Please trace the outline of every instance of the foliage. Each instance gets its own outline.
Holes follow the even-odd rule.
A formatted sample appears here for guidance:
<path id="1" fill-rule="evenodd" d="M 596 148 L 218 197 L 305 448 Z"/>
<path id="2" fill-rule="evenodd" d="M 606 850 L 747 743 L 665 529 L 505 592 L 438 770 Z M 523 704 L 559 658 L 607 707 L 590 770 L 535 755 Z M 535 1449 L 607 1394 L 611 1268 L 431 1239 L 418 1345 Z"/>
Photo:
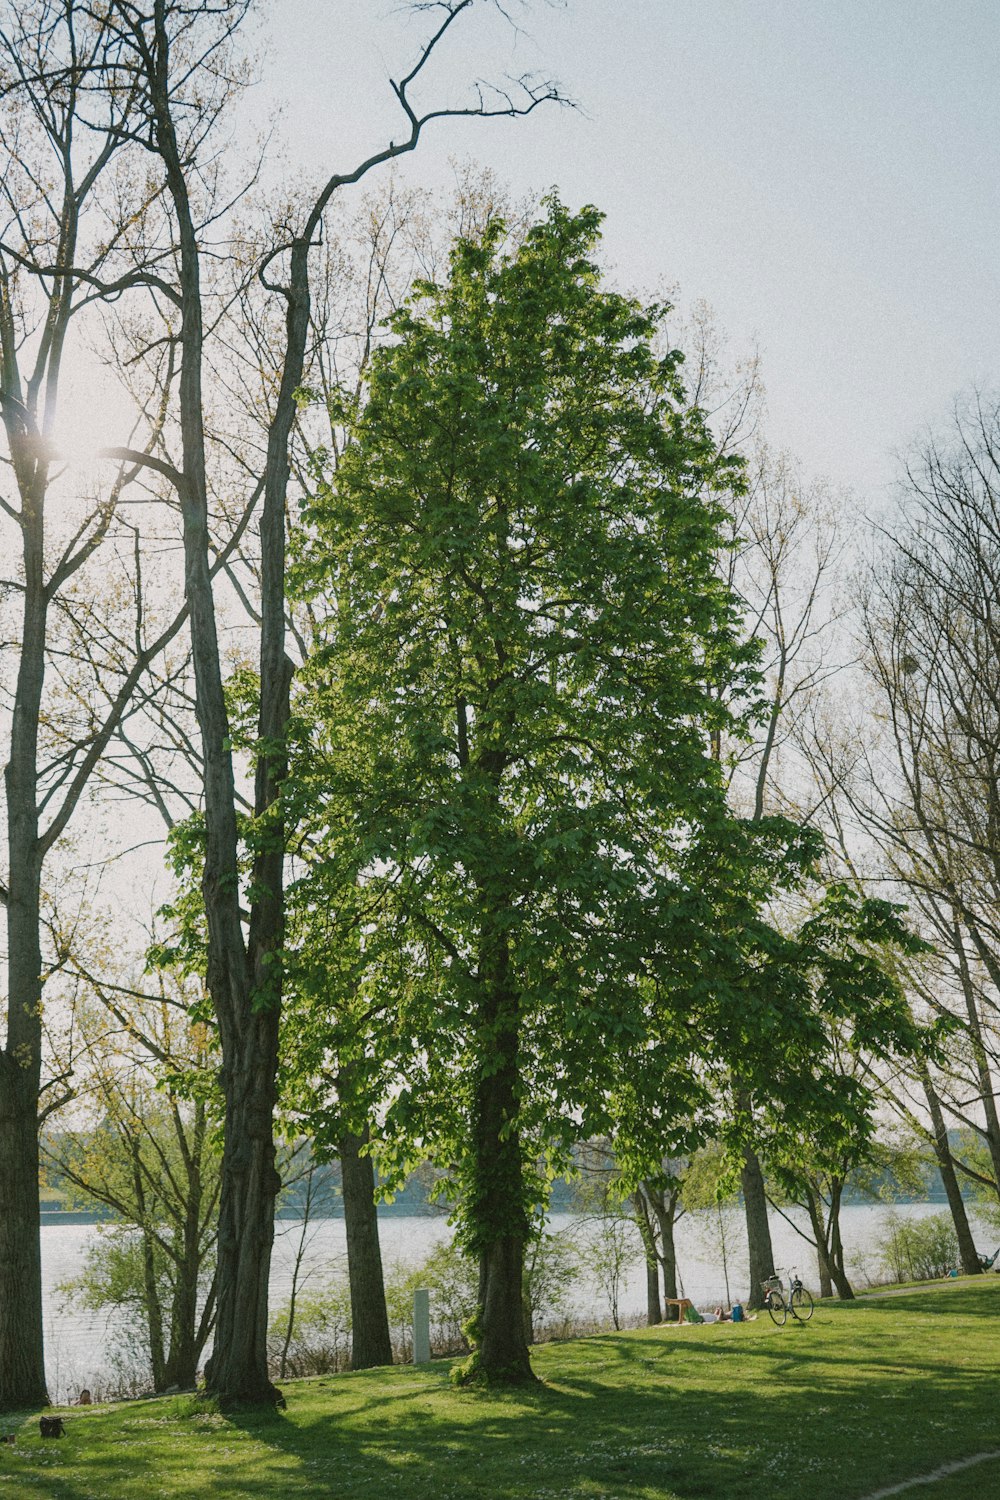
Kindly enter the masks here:
<path id="1" fill-rule="evenodd" d="M 137 1338 L 136 1310 L 141 1306 L 145 1332 L 140 1344 L 155 1389 L 192 1384 L 214 1322 L 216 1234 L 221 1155 L 213 1080 L 215 1057 L 211 1032 L 189 1016 L 184 992 L 142 998 L 138 991 L 110 985 L 101 1005 L 78 1003 L 74 1026 L 86 1045 L 86 1067 L 78 1066 L 77 1106 L 86 1106 L 96 1124 L 44 1138 L 50 1163 L 76 1192 L 108 1209 L 117 1221 L 114 1231 L 98 1239 L 77 1290 L 90 1304 L 129 1309 L 130 1317 L 119 1325 L 131 1350 Z"/>
<path id="2" fill-rule="evenodd" d="M 945 1276 L 958 1262 L 958 1246 L 954 1227 L 950 1214 L 940 1213 L 921 1218 L 912 1218 L 892 1213 L 885 1220 L 885 1227 L 877 1242 L 883 1269 L 897 1282 L 928 1280 Z"/>
<path id="3" fill-rule="evenodd" d="M 958 1133 L 956 1156 L 972 1171 L 970 1175 L 962 1173 L 962 1180 L 970 1194 L 976 1217 L 988 1224 L 995 1233 L 1000 1234 L 1000 1201 L 997 1183 L 992 1173 L 992 1158 L 987 1144 L 980 1129 L 965 1128 Z"/>
<path id="4" fill-rule="evenodd" d="M 578 1252 L 582 1266 L 588 1271 L 606 1299 L 614 1329 L 620 1330 L 620 1299 L 626 1274 L 642 1257 L 643 1252 L 635 1222 L 622 1208 L 591 1216 L 582 1228 L 578 1241 Z"/>
<path id="5" fill-rule="evenodd" d="M 714 568 L 722 518 L 710 491 L 739 472 L 716 455 L 701 414 L 685 404 L 677 352 L 653 353 L 665 309 L 644 307 L 605 289 L 593 256 L 600 216 L 591 208 L 573 216 L 555 199 L 515 251 L 502 253 L 503 225 L 455 245 L 448 285 L 424 285 L 392 322 L 399 341 L 373 356 L 368 392 L 333 481 L 319 484 L 299 540 L 298 587 L 328 609 L 327 639 L 312 661 L 300 707 L 291 799 L 311 865 L 296 897 L 306 923 L 318 918 L 316 998 L 328 993 L 327 955 L 342 967 L 339 996 L 379 1014 L 379 1060 L 398 1082 L 386 1116 L 382 1158 L 432 1148 L 458 1167 L 462 1236 L 477 1254 L 508 1232 L 523 1236 L 546 1192 L 534 1164 L 564 1161 L 573 1138 L 610 1125 L 620 1060 L 648 1055 L 651 1073 L 688 1038 L 650 1035 L 644 977 L 665 907 L 665 863 L 707 815 L 723 817 L 721 777 L 706 748 L 713 727 L 734 723 L 722 701 L 750 683 L 754 651 L 738 639 L 737 608 Z M 505 1150 L 472 1148 L 490 1082 L 516 1094 L 517 1168 Z M 501 1079 L 500 1059 L 516 1053 L 517 1082 Z"/>
<path id="6" fill-rule="evenodd" d="M 350 1361 L 350 1295 L 346 1280 L 340 1279 L 299 1293 L 296 1300 L 293 1336 L 285 1348 L 290 1309 L 287 1304 L 272 1309 L 269 1328 L 269 1357 L 272 1368 L 277 1372 L 279 1357 L 283 1354 L 287 1373 L 293 1378 L 346 1370 Z"/>
<path id="7" fill-rule="evenodd" d="M 154 1385 L 148 1315 L 148 1285 L 142 1236 L 134 1229 L 104 1223 L 86 1246 L 83 1267 L 79 1274 L 61 1283 L 57 1290 L 68 1304 L 107 1315 L 107 1330 L 101 1375 L 90 1379 L 100 1400 L 148 1394 Z M 168 1270 L 162 1252 L 154 1255 L 154 1293 L 162 1306 L 169 1307 L 171 1290 Z"/>
<path id="8" fill-rule="evenodd" d="M 395 1360 L 404 1363 L 412 1358 L 413 1292 L 423 1287 L 430 1292 L 432 1354 L 437 1357 L 467 1350 L 464 1328 L 475 1313 L 478 1290 L 478 1266 L 452 1238 L 435 1246 L 418 1266 L 400 1262 L 385 1267 L 385 1293 Z M 297 1295 L 293 1336 L 285 1362 L 289 1375 L 295 1377 L 347 1370 L 350 1364 L 351 1308 L 346 1278 L 331 1278 L 321 1285 Z M 569 1293 L 578 1277 L 579 1259 L 572 1236 L 567 1232 L 540 1235 L 533 1244 L 525 1266 L 525 1300 L 536 1331 L 543 1332 L 569 1312 Z M 286 1304 L 273 1310 L 269 1341 L 274 1368 L 285 1339 L 290 1307 Z"/>
<path id="9" fill-rule="evenodd" d="M 523 1280 L 523 1294 L 525 1307 L 534 1340 L 566 1319 L 572 1308 L 572 1293 L 577 1286 L 581 1264 L 580 1249 L 575 1228 L 553 1232 L 545 1231 L 535 1236 L 526 1253 Z"/>

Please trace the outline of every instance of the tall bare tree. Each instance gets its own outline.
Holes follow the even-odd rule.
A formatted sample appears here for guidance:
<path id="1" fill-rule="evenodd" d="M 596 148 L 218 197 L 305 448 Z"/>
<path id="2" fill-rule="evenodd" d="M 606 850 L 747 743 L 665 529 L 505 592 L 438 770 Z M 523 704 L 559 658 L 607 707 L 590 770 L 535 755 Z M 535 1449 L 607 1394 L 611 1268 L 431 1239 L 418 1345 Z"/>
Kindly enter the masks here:
<path id="1" fill-rule="evenodd" d="M 558 96 L 552 84 L 524 80 L 495 95 L 480 90 L 470 105 L 420 110 L 412 100 L 422 73 L 464 14 L 483 8 L 476 0 L 448 0 L 414 7 L 431 15 L 431 31 L 408 74 L 391 85 L 404 119 L 403 136 L 355 166 L 330 176 L 313 201 L 278 232 L 257 270 L 262 285 L 285 306 L 283 337 L 269 415 L 266 457 L 253 489 L 260 495 L 260 715 L 254 798 L 253 868 L 246 892 L 241 892 L 236 790 L 212 579 L 209 452 L 203 384 L 211 286 L 204 250 L 225 205 L 208 180 L 209 145 L 241 78 L 240 31 L 250 8 L 248 0 L 194 8 L 174 0 L 113 0 L 107 9 L 111 39 L 103 56 L 107 87 L 128 89 L 137 100 L 128 136 L 155 164 L 165 195 L 163 255 L 173 277 L 165 297 L 181 357 L 176 409 L 177 459 L 120 448 L 114 456 L 152 469 L 174 488 L 183 520 L 185 597 L 190 617 L 196 708 L 202 743 L 205 841 L 202 888 L 208 929 L 208 982 L 220 1030 L 227 1126 L 221 1197 L 216 1348 L 207 1372 L 210 1387 L 225 1400 L 259 1402 L 277 1399 L 266 1364 L 267 1290 L 277 1179 L 272 1128 L 280 1014 L 284 837 L 278 796 L 285 769 L 284 739 L 292 668 L 286 650 L 284 579 L 286 491 L 289 479 L 289 446 L 310 329 L 310 265 L 326 212 L 337 193 L 385 163 L 415 148 L 427 124 L 445 116 L 519 116 Z M 241 902 L 249 904 L 248 931 L 243 932 Z"/>
<path id="2" fill-rule="evenodd" d="M 908 1100 L 895 1091 L 907 1117 L 919 1123 L 947 1171 L 948 1161 L 991 1200 L 1000 1196 L 1000 862 L 1000 622 L 996 606 L 1000 567 L 1000 400 L 977 394 L 957 404 L 949 430 L 927 440 L 906 466 L 898 520 L 869 570 L 863 603 L 864 662 L 870 691 L 876 695 L 879 731 L 856 739 L 850 764 L 825 764 L 829 781 L 837 779 L 856 817 L 880 851 L 883 878 L 895 882 L 920 918 L 940 957 L 911 976 L 915 1002 L 932 1013 L 949 1013 L 961 1026 L 944 1066 L 914 1073 Z M 964 1133 L 971 1150 L 955 1153 L 949 1144 L 945 1118 Z"/>
<path id="3" fill-rule="evenodd" d="M 734 498 L 733 531 L 736 544 L 730 560 L 731 580 L 744 602 L 748 626 L 762 646 L 762 712 L 754 738 L 731 748 L 730 798 L 754 823 L 773 813 L 807 820 L 812 811 L 807 802 L 808 781 L 796 751 L 796 730 L 827 676 L 837 668 L 831 591 L 842 546 L 833 496 L 822 482 L 806 482 L 798 465 L 787 454 L 770 450 L 757 431 L 749 454 L 747 492 Z M 763 1305 L 762 1283 L 775 1271 L 764 1175 L 749 1094 L 734 1075 L 733 1097 L 737 1114 L 744 1117 L 746 1141 L 742 1148 L 741 1184 L 747 1223 L 751 1308 Z"/>
<path id="4" fill-rule="evenodd" d="M 53 1100 L 42 1100 L 43 960 L 40 920 L 43 867 L 66 831 L 146 667 L 183 623 L 180 614 L 154 639 L 140 615 L 134 616 L 128 650 L 123 658 L 102 635 L 88 602 L 109 546 L 122 543 L 121 502 L 135 467 L 122 466 L 103 497 L 92 501 L 55 447 L 67 365 L 96 301 L 146 282 L 147 268 L 122 259 L 119 236 L 109 230 L 105 212 L 117 185 L 122 125 L 132 104 L 128 91 L 95 93 L 90 86 L 108 36 L 101 16 L 58 0 L 36 0 L 0 10 L 0 406 L 6 447 L 0 508 L 11 529 L 4 550 L 14 569 L 4 585 L 15 658 L 7 679 L 10 744 L 5 772 L 7 869 L 2 895 L 6 918 L 7 975 L 6 1034 L 0 1060 L 0 1408 L 45 1401 L 38 1204 L 38 1116 Z M 150 205 L 146 188 L 137 188 L 132 211 L 140 218 Z"/>

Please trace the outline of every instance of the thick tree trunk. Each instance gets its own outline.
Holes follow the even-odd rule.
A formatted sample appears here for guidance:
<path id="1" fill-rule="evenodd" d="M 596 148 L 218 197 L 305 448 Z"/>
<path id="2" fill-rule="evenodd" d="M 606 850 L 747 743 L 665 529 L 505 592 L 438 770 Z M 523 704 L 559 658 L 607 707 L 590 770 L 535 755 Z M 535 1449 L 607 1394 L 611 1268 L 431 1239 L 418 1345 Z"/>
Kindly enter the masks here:
<path id="1" fill-rule="evenodd" d="M 512 1384 L 533 1380 L 523 1314 L 524 1251 L 530 1229 L 524 1205 L 525 1190 L 520 1136 L 517 1127 L 519 1108 L 519 1005 L 510 970 L 508 942 L 504 928 L 484 895 L 479 968 L 482 998 L 472 1131 L 473 1173 L 466 1209 L 480 1261 L 477 1319 L 478 1333 L 469 1373 L 491 1383 Z"/>
<path id="2" fill-rule="evenodd" d="M 835 1189 L 830 1216 L 831 1270 L 838 1295 L 841 1300 L 855 1300 L 855 1296 L 846 1273 L 844 1251 L 840 1228 L 841 1186 Z"/>
<path id="3" fill-rule="evenodd" d="M 674 1230 L 675 1226 L 676 1198 L 672 1197 L 667 1201 L 663 1194 L 653 1197 L 653 1206 L 658 1225 L 660 1237 L 660 1254 L 662 1266 L 663 1296 L 667 1299 L 678 1297 L 677 1259 Z"/>
<path id="4" fill-rule="evenodd" d="M 524 1239 L 516 1234 L 504 1234 L 493 1241 L 480 1252 L 479 1313 L 480 1336 L 476 1353 L 476 1371 L 491 1383 L 512 1384 L 533 1380 L 523 1314 L 523 1290 Z"/>
<path id="5" fill-rule="evenodd" d="M 940 1102 L 932 1083 L 929 1072 L 925 1066 L 920 1069 L 921 1081 L 931 1118 L 933 1133 L 933 1147 L 952 1216 L 958 1243 L 960 1263 L 964 1274 L 980 1274 L 982 1269 L 980 1264 L 948 1141 L 948 1134 Z"/>
<path id="6" fill-rule="evenodd" d="M 817 1193 L 810 1184 L 804 1190 L 807 1210 L 813 1235 L 814 1244 L 816 1249 L 820 1297 L 824 1299 L 833 1297 L 833 1283 L 827 1234 L 821 1202 Z"/>
<path id="7" fill-rule="evenodd" d="M 183 466 L 178 485 L 184 524 L 185 594 L 189 609 L 197 713 L 204 758 L 205 858 L 202 885 L 208 931 L 207 982 L 218 1021 L 223 1062 L 221 1080 L 225 1103 L 217 1278 L 218 1304 L 214 1352 L 205 1370 L 209 1389 L 225 1403 L 267 1404 L 280 1400 L 267 1369 L 268 1283 L 278 1180 L 273 1135 L 281 987 L 283 828 L 271 812 L 285 762 L 281 740 L 287 717 L 289 674 L 283 651 L 284 476 L 287 472 L 287 427 L 280 412 L 269 435 L 268 459 L 280 452 L 284 468 L 268 473 L 262 531 L 261 751 L 257 761 L 255 803 L 257 847 L 253 867 L 250 933 L 243 941 L 234 776 L 211 577 L 202 388 L 203 320 L 199 253 L 186 178 L 172 117 L 170 43 L 163 0 L 155 0 L 148 76 L 155 137 L 177 221 L 181 314 L 180 424 Z M 302 359 L 282 376 L 298 383 Z"/>
<path id="8" fill-rule="evenodd" d="M 375 1194 L 374 1167 L 370 1156 L 362 1149 L 368 1144 L 369 1134 L 367 1129 L 360 1135 L 344 1130 L 338 1143 L 341 1164 L 352 1322 L 352 1346 L 351 1367 L 356 1370 L 392 1364 L 392 1349 L 386 1304 Z"/>
<path id="9" fill-rule="evenodd" d="M 6 1052 L 0 1054 L 0 1289 L 0 1409 L 9 1410 L 48 1405 L 44 1366 L 38 1178 L 37 1088 L 29 1072 Z"/>
<path id="10" fill-rule="evenodd" d="M 768 1208 L 762 1169 L 758 1156 L 751 1148 L 746 1148 L 741 1175 L 741 1182 L 747 1225 L 750 1285 L 747 1306 L 752 1309 L 760 1309 L 765 1304 L 762 1283 L 775 1273 L 768 1215 Z"/>
<path id="11" fill-rule="evenodd" d="M 650 1216 L 650 1206 L 645 1194 L 638 1189 L 633 1196 L 635 1207 L 635 1220 L 639 1229 L 643 1247 L 646 1274 L 647 1326 L 655 1326 L 662 1322 L 662 1306 L 660 1298 L 659 1280 L 660 1266 L 655 1234 Z"/>
<path id="12" fill-rule="evenodd" d="M 0 1409 L 46 1404 L 41 1278 L 38 1119 L 42 1036 L 42 965 L 39 930 L 42 855 L 37 804 L 38 733 L 44 675 L 47 616 L 43 564 L 44 481 L 40 481 L 33 495 L 25 497 L 23 522 L 25 583 L 21 651 L 11 728 L 10 757 L 5 771 L 9 871 L 7 899 L 7 1033 L 0 1059 Z M 16 440 L 9 432 L 12 451 L 17 452 Z"/>
<path id="13" fill-rule="evenodd" d="M 231 1036 L 224 1067 L 225 1133 L 221 1183 L 217 1281 L 218 1305 L 214 1352 L 206 1368 L 207 1387 L 227 1403 L 266 1404 L 281 1400 L 268 1375 L 267 1346 L 268 1281 L 274 1229 L 274 1203 L 281 1184 L 275 1165 L 272 1119 L 275 1099 L 278 1017 L 275 1009 L 244 1013 L 241 1045 Z"/>

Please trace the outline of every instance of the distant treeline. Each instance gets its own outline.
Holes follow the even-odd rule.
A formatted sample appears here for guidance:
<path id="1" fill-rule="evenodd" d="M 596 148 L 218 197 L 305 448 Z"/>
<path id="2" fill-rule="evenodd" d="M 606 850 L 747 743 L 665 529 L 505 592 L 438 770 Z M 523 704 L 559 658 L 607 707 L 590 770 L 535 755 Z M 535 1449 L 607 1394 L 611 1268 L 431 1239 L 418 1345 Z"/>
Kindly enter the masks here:
<path id="1" fill-rule="evenodd" d="M 308 1185 L 300 1147 L 287 1173 L 277 1208 L 277 1217 L 285 1219 L 302 1218 L 308 1191 L 312 1194 L 311 1217 L 342 1217 L 343 1199 L 340 1161 L 313 1163 L 311 1189 Z M 425 1162 L 408 1176 L 401 1188 L 379 1200 L 379 1214 L 393 1216 L 444 1216 L 450 1212 L 451 1202 L 447 1177 Z M 891 1170 L 867 1175 L 863 1183 L 848 1184 L 843 1202 L 856 1205 L 875 1201 L 910 1202 L 946 1202 L 946 1195 L 938 1167 L 926 1162 L 917 1169 L 923 1185 L 915 1190 L 912 1179 L 904 1186 Z M 81 1221 L 104 1221 L 115 1217 L 106 1206 L 91 1198 L 67 1180 L 55 1167 L 48 1167 L 41 1184 L 41 1206 L 44 1214 L 65 1213 Z M 549 1213 L 572 1213 L 579 1207 L 577 1186 L 574 1181 L 558 1176 L 551 1185 Z"/>

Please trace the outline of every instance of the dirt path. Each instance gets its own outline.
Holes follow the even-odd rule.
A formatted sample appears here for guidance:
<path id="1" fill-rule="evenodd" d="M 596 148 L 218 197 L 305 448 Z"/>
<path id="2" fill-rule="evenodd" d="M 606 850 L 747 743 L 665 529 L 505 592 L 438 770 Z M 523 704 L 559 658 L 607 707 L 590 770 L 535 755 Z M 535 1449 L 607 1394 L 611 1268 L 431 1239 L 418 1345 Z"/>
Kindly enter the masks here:
<path id="1" fill-rule="evenodd" d="M 926 1291 L 937 1291 L 970 1285 L 978 1281 L 977 1277 L 967 1276 L 956 1278 L 947 1277 L 937 1280 L 918 1283 L 910 1287 L 856 1294 L 855 1300 L 859 1301 L 895 1297 L 917 1295 Z"/>
<path id="2" fill-rule="evenodd" d="M 861 1500 L 886 1500 L 890 1497 L 900 1495 L 913 1488 L 932 1484 L 986 1461 L 1000 1459 L 1000 1448 L 946 1464 L 927 1474 L 911 1478 L 864 1496 Z"/>

